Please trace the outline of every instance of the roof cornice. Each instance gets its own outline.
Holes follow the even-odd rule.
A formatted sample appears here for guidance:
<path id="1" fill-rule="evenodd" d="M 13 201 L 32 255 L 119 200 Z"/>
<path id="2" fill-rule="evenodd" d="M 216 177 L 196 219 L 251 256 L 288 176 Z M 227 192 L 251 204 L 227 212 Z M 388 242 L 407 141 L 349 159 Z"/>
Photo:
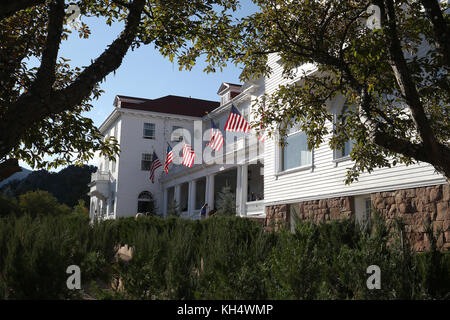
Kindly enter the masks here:
<path id="1" fill-rule="evenodd" d="M 151 111 L 134 109 L 130 108 L 119 108 L 120 113 L 129 115 L 133 115 L 150 116 L 160 118 L 168 118 L 186 120 L 202 120 L 202 117 L 189 116 L 185 115 L 168 113 L 157 112 Z"/>
<path id="2" fill-rule="evenodd" d="M 236 104 L 242 101 L 244 101 L 251 98 L 250 95 L 252 93 L 258 89 L 260 85 L 253 84 L 250 86 L 238 95 L 229 101 L 225 104 L 215 109 L 203 117 L 204 120 L 209 119 L 213 116 L 217 115 L 229 109 L 230 109 L 232 104 Z"/>
<path id="3" fill-rule="evenodd" d="M 119 113 L 118 108 L 114 108 L 114 109 L 103 122 L 99 127 L 99 131 L 103 134 L 110 125 L 120 116 L 120 111 Z"/>

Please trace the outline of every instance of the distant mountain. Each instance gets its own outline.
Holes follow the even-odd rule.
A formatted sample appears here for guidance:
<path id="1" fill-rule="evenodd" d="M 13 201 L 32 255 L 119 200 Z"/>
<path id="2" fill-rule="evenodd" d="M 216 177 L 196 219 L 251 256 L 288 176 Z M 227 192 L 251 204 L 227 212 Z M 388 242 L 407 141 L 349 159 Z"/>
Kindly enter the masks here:
<path id="1" fill-rule="evenodd" d="M 22 171 L 18 172 L 15 173 L 8 178 L 0 182 L 0 188 L 11 181 L 16 180 L 21 180 L 27 177 L 32 171 L 21 167 L 22 169 Z"/>
<path id="2" fill-rule="evenodd" d="M 58 172 L 49 172 L 46 170 L 33 171 L 27 175 L 27 177 L 21 180 L 12 180 L 0 187 L 0 193 L 12 197 L 17 197 L 20 195 L 29 191 L 42 190 L 47 191 L 57 198 L 60 203 L 64 203 L 71 207 L 77 204 L 79 199 L 84 199 L 87 207 L 89 204 L 89 198 L 87 194 L 89 191 L 88 184 L 91 180 L 91 173 L 98 169 L 94 166 L 75 166 L 71 165 Z"/>

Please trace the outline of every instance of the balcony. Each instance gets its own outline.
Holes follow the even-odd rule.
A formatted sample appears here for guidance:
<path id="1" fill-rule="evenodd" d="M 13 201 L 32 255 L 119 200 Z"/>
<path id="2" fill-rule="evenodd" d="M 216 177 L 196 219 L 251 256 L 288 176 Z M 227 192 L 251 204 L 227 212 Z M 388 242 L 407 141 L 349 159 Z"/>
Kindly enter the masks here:
<path id="1" fill-rule="evenodd" d="M 110 187 L 112 179 L 110 172 L 102 171 L 98 171 L 96 172 L 91 174 L 91 181 L 88 185 L 90 188 L 89 196 L 95 196 L 101 199 L 106 200 L 106 199 L 110 193 Z"/>
<path id="2" fill-rule="evenodd" d="M 109 171 L 98 171 L 91 174 L 91 183 L 94 182 L 106 181 L 109 182 L 111 181 L 111 175 Z"/>

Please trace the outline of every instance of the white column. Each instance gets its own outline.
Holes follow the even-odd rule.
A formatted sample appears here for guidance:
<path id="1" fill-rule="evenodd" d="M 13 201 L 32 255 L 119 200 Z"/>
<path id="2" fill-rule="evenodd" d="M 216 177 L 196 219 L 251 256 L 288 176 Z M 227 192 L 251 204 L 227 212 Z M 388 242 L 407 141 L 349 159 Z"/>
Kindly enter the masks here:
<path id="1" fill-rule="evenodd" d="M 100 200 L 97 196 L 97 199 L 95 205 L 95 213 L 97 216 L 97 218 L 100 214 Z"/>
<path id="2" fill-rule="evenodd" d="M 164 186 L 163 193 L 163 216 L 166 217 L 167 217 L 168 203 L 168 188 L 165 188 Z"/>
<path id="3" fill-rule="evenodd" d="M 181 190 L 181 185 L 177 185 L 175 186 L 174 187 L 174 197 L 179 210 L 181 210 L 181 195 L 180 188 Z"/>
<path id="4" fill-rule="evenodd" d="M 188 202 L 188 214 L 190 217 L 193 213 L 195 209 L 195 203 L 196 185 L 196 181 L 189 181 L 189 186 L 188 191 L 189 189 Z"/>
<path id="5" fill-rule="evenodd" d="M 241 207 L 242 209 L 241 203 L 242 193 L 241 189 L 242 185 L 242 173 L 241 166 L 238 165 L 236 168 L 237 172 L 236 185 L 236 215 L 241 215 Z"/>
<path id="6" fill-rule="evenodd" d="M 241 172 L 241 210 L 240 215 L 245 217 L 246 213 L 246 205 L 248 194 L 248 166 L 249 165 L 245 164 L 241 167 L 242 174 Z"/>
<path id="7" fill-rule="evenodd" d="M 209 198 L 210 191 L 209 189 L 210 181 L 210 177 L 208 174 L 206 177 L 205 195 L 205 202 L 208 203 L 208 209 L 211 210 L 212 210 L 211 203 L 210 205 Z"/>
<path id="8" fill-rule="evenodd" d="M 214 206 L 214 181 L 215 177 L 214 174 L 212 174 L 207 176 L 206 197 L 206 199 L 208 204 L 208 208 L 209 210 L 213 210 Z"/>

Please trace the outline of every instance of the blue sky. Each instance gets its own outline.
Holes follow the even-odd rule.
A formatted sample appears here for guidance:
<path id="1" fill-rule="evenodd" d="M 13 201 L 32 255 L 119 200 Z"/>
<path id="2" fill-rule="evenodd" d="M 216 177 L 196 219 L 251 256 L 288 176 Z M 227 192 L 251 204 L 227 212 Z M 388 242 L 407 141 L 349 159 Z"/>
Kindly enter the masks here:
<path id="1" fill-rule="evenodd" d="M 167 95 L 189 96 L 196 98 L 219 101 L 216 93 L 221 83 L 226 82 L 238 83 L 241 69 L 231 64 L 221 72 L 207 74 L 202 71 L 206 64 L 200 59 L 191 71 L 179 71 L 178 64 L 170 62 L 168 58 L 163 58 L 154 45 L 150 44 L 128 52 L 119 69 L 107 76 L 106 81 L 101 84 L 101 89 L 105 91 L 100 98 L 91 102 L 93 109 L 84 115 L 94 120 L 94 125 L 99 126 L 113 109 L 113 103 L 115 95 L 125 95 L 152 99 Z M 102 53 L 108 44 L 112 42 L 123 29 L 123 23 L 116 23 L 111 26 L 106 25 L 104 19 L 93 17 L 85 17 L 81 16 L 81 20 L 90 27 L 91 33 L 89 39 L 80 39 L 77 32 L 73 32 L 66 41 L 61 42 L 59 56 L 70 60 L 70 65 L 79 67 L 88 66 L 92 60 Z M 240 0 L 241 6 L 235 16 L 240 17 L 248 15 L 256 11 L 258 7 L 250 0 Z M 20 165 L 26 168 L 31 169 L 28 165 L 21 161 Z M 95 158 L 90 164 L 96 164 Z"/>
<path id="2" fill-rule="evenodd" d="M 205 65 L 204 61 L 199 60 L 194 68 L 190 71 L 184 71 L 180 72 L 176 63 L 171 63 L 168 58 L 163 58 L 156 48 L 152 45 L 143 46 L 133 51 L 129 50 L 121 66 L 115 74 L 111 74 L 106 78 L 106 82 L 102 83 L 101 87 L 105 92 L 99 99 L 92 102 L 94 108 L 85 115 L 91 118 L 98 127 L 113 109 L 112 103 L 116 94 L 148 98 L 156 98 L 170 94 L 218 101 L 217 90 L 222 82 L 229 82 L 238 83 L 241 69 L 231 64 L 221 72 L 207 74 L 203 72 Z M 107 45 L 113 41 L 123 28 L 122 24 L 115 23 L 110 27 L 106 25 L 102 19 L 81 17 L 82 21 L 89 25 L 92 33 L 89 39 L 79 39 L 77 32 L 73 32 L 67 41 L 62 42 L 60 56 L 71 60 L 70 65 L 80 67 L 89 65 L 91 60 L 101 54 Z M 251 0 L 241 0 L 242 5 L 236 16 L 241 16 L 253 13 L 257 9 Z"/>

